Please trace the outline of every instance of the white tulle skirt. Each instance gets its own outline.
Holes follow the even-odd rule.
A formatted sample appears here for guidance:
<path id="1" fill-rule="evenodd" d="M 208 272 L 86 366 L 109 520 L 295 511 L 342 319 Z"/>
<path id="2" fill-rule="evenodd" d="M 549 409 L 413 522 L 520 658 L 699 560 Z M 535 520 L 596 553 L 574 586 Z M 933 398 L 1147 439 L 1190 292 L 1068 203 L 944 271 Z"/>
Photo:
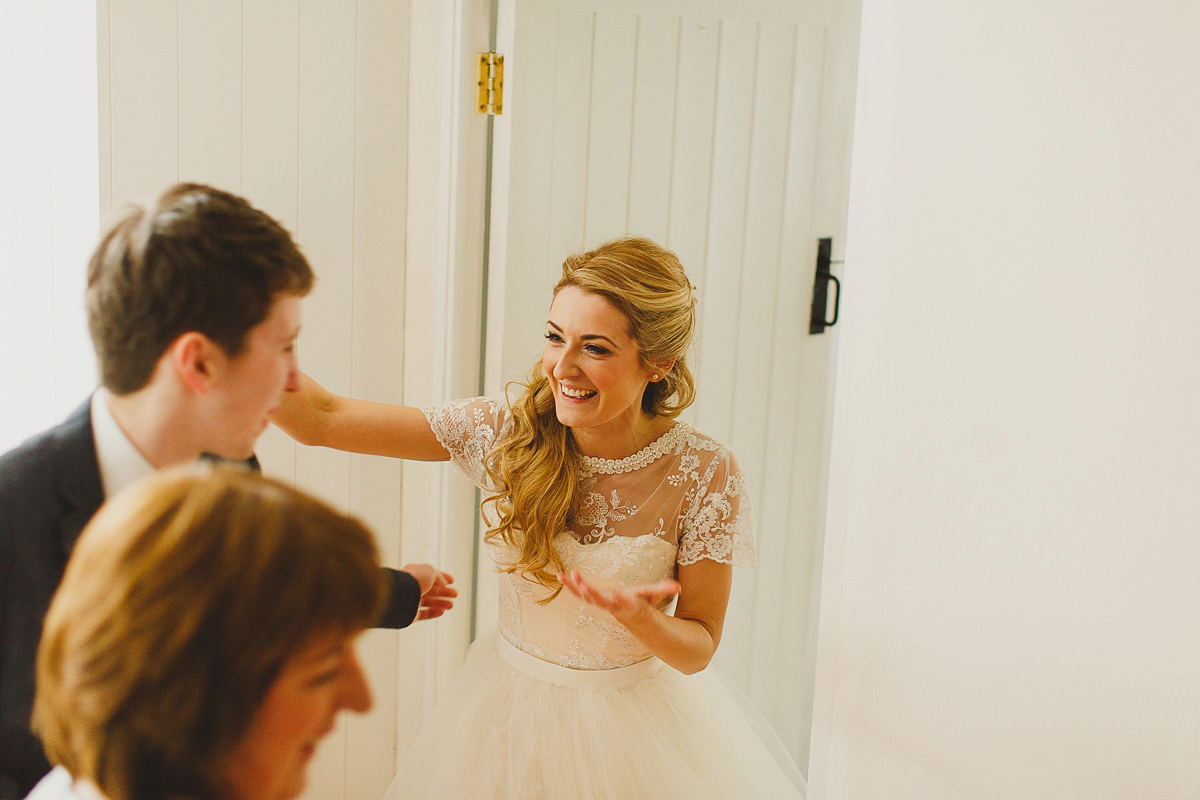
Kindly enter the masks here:
<path id="1" fill-rule="evenodd" d="M 771 730 L 746 702 L 709 670 L 688 677 L 654 659 L 618 670 L 586 671 L 559 667 L 526 654 L 492 632 L 473 643 L 466 662 L 404 760 L 385 800 L 497 800 L 507 798 L 564 800 L 710 798 L 804 798 L 804 780 Z"/>

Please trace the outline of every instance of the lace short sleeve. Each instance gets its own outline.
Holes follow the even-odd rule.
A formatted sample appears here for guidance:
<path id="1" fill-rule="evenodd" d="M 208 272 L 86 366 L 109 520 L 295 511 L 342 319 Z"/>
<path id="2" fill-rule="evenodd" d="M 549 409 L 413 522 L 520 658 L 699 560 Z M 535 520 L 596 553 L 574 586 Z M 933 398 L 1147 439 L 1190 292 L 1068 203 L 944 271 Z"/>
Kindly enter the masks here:
<path id="1" fill-rule="evenodd" d="M 708 464 L 682 524 L 677 560 L 680 565 L 692 564 L 704 559 L 737 566 L 754 566 L 756 562 L 750 504 L 745 478 L 731 452 L 723 446 Z"/>
<path id="2" fill-rule="evenodd" d="M 491 486 L 486 467 L 486 457 L 507 419 L 507 407 L 497 399 L 481 397 L 464 400 L 457 400 L 421 409 L 438 441 L 449 453 L 453 465 L 469 480 L 477 486 L 486 489 Z"/>

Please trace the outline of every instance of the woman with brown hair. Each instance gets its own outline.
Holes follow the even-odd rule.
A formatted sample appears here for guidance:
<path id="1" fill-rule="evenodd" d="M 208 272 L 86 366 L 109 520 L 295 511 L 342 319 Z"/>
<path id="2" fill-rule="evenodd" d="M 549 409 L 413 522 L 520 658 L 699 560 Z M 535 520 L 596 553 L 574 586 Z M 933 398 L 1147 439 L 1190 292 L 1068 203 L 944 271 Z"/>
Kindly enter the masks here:
<path id="1" fill-rule="evenodd" d="M 676 418 L 696 396 L 687 357 L 696 325 L 693 289 L 677 256 L 645 238 L 623 238 L 566 259 L 546 323 L 546 347 L 517 400 L 474 398 L 420 410 L 336 397 L 304 377 L 301 392 L 288 398 L 275 420 L 301 442 L 419 460 L 449 460 L 485 492 L 486 541 L 500 572 L 499 634 L 478 639 L 453 685 L 406 758 L 389 793 L 402 798 L 801 798 L 803 780 L 766 728 L 754 726 L 723 684 L 705 670 L 720 640 L 735 564 L 753 564 L 753 538 L 745 480 L 730 450 Z"/>
<path id="2" fill-rule="evenodd" d="M 341 710 L 367 711 L 372 699 L 355 652 L 355 638 L 375 620 L 386 599 L 372 534 L 359 522 L 279 482 L 240 470 L 205 467 L 162 472 L 118 494 L 100 510 L 79 538 L 48 614 L 39 650 L 34 722 L 51 763 L 59 765 L 31 793 L 33 800 L 288 800 L 303 791 L 308 763 Z"/>

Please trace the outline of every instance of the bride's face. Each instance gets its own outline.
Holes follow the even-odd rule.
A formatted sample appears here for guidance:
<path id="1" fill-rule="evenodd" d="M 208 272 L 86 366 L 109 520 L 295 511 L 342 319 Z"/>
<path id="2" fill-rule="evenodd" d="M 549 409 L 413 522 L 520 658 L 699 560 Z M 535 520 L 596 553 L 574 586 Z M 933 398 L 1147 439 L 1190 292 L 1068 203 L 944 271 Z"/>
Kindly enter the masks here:
<path id="1" fill-rule="evenodd" d="M 319 636 L 287 661 L 252 719 L 246 734 L 230 757 L 227 775 L 236 800 L 291 800 L 305 789 L 307 769 L 320 740 L 332 732 L 337 714 L 344 709 L 365 712 L 371 707 L 371 695 L 354 648 L 357 634 Z"/>
<path id="2" fill-rule="evenodd" d="M 629 334 L 629 322 L 623 313 L 602 296 L 574 287 L 564 287 L 554 298 L 547 323 L 543 368 L 555 395 L 557 419 L 577 432 L 599 437 L 627 435 L 641 414 L 641 400 L 651 376 L 651 370 L 643 364 L 636 342 Z"/>

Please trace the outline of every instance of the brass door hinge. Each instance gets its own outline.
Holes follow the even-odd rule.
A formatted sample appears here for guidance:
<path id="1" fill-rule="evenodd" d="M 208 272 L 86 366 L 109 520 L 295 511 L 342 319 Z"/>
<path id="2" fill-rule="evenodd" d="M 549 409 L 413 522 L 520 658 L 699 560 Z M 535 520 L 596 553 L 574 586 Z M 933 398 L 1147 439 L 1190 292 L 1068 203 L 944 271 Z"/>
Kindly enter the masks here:
<path id="1" fill-rule="evenodd" d="M 504 56 L 493 52 L 478 54 L 479 73 L 478 78 L 477 112 L 481 114 L 502 114 L 503 106 L 503 90 Z"/>

